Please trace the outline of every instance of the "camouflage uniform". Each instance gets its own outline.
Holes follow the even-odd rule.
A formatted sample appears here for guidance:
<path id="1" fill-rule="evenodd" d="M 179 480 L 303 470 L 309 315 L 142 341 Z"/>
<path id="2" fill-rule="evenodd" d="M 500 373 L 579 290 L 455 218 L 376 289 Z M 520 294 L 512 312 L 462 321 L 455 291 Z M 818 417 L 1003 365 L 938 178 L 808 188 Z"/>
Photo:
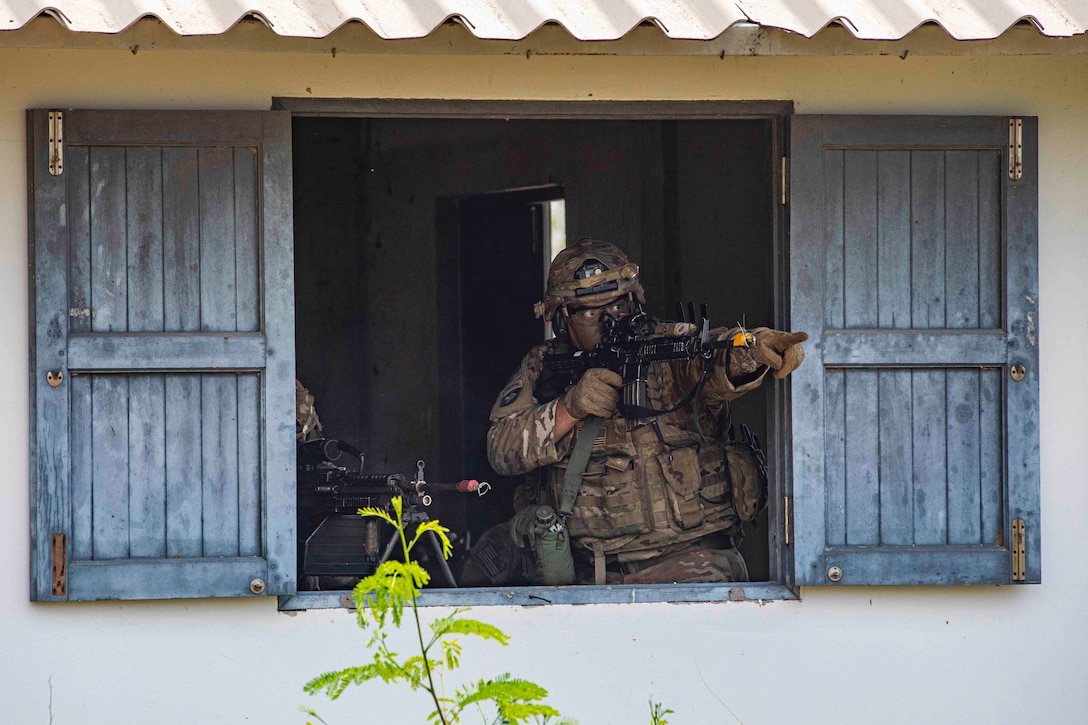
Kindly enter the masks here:
<path id="1" fill-rule="evenodd" d="M 315 409 L 315 398 L 305 386 L 296 378 L 295 382 L 296 406 L 296 439 L 302 441 L 318 436 L 322 430 L 322 426 Z"/>
<path id="2" fill-rule="evenodd" d="M 582 571 L 593 570 L 593 580 L 638 583 L 654 581 L 736 581 L 748 578 L 743 561 L 729 541 L 740 537 L 740 520 L 733 506 L 720 446 L 713 442 L 721 436 L 718 414 L 726 402 L 761 385 L 768 369 L 755 363 L 741 350 L 716 355 L 715 370 L 700 392 L 700 427 L 710 441 L 702 444 L 693 412 L 689 406 L 650 420 L 631 420 L 616 416 L 606 419 L 595 441 L 568 526 Z M 572 432 L 556 442 L 553 433 L 557 400 L 537 401 L 533 393 L 545 352 L 567 352 L 565 344 L 554 340 L 530 350 L 494 405 L 487 439 L 489 459 L 493 468 L 502 475 L 515 475 L 541 469 L 543 499 L 554 505 L 560 498 L 567 461 L 584 423 L 579 421 Z M 654 363 L 648 378 L 647 392 L 653 408 L 669 409 L 695 386 L 702 374 L 702 359 L 684 363 Z M 719 338 L 736 332 L 719 329 L 714 331 Z"/>
<path id="3" fill-rule="evenodd" d="M 719 413 L 730 400 L 760 385 L 770 368 L 776 378 L 785 377 L 804 360 L 801 345 L 808 335 L 760 328 L 740 337 L 744 345 L 715 353 L 712 371 L 699 392 L 699 422 L 690 406 L 649 419 L 626 419 L 614 414 L 605 420 L 594 441 L 567 526 L 582 579 L 633 583 L 738 581 L 747 579 L 746 566 L 734 546 L 739 540 L 742 520 L 752 520 L 762 504 L 763 486 L 753 452 L 723 443 Z M 516 507 L 536 503 L 555 506 L 560 502 L 566 466 L 585 423 L 581 419 L 557 441 L 555 437 L 559 399 L 536 398 L 545 353 L 568 351 L 575 333 L 583 351 L 594 344 L 586 326 L 601 318 L 604 308 L 624 297 L 633 309 L 646 302 L 636 267 L 617 246 L 584 238 L 557 255 L 550 268 L 546 295 L 535 307 L 536 315 L 553 324 L 559 337 L 529 351 L 492 408 L 487 444 L 489 459 L 495 471 L 505 476 L 532 473 L 538 484 L 529 496 L 523 488 L 515 496 Z M 674 407 L 702 378 L 704 360 L 652 363 L 646 385 L 650 406 L 658 411 Z M 713 330 L 714 338 L 733 340 L 738 330 Z"/>

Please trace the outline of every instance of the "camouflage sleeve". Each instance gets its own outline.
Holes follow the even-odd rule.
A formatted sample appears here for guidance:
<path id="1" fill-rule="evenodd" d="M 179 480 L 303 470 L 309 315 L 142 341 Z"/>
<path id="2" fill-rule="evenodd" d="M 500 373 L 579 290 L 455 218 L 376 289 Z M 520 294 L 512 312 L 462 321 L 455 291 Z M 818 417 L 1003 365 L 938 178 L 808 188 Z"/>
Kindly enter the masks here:
<path id="1" fill-rule="evenodd" d="M 504 387 L 491 411 L 491 423 L 487 436 L 487 449 L 489 461 L 493 469 L 501 475 L 516 475 L 561 461 L 568 455 L 573 435 L 568 434 L 559 441 L 554 440 L 555 412 L 557 400 L 538 405 L 533 395 L 533 386 L 540 373 L 543 347 L 533 349 L 523 360 L 521 365 Z"/>
<path id="2" fill-rule="evenodd" d="M 759 387 L 763 382 L 769 369 L 755 361 L 748 349 L 737 347 L 717 352 L 714 357 L 714 371 L 703 387 L 700 397 L 701 402 L 708 407 L 717 407 Z M 695 385 L 703 374 L 703 359 L 697 359 L 690 362 L 682 372 L 686 385 Z M 739 328 L 716 328 L 710 331 L 712 339 L 719 340 L 729 339 L 741 330 Z"/>

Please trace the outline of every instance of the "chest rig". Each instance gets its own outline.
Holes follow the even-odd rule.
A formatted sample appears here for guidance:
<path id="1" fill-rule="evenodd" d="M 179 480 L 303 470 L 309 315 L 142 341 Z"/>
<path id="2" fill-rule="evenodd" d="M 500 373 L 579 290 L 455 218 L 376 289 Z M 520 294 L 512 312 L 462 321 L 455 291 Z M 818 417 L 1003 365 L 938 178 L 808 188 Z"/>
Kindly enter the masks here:
<path id="1" fill-rule="evenodd" d="M 650 419 L 627 419 L 615 417 L 603 421 L 593 441 L 567 525 L 578 546 L 602 554 L 615 554 L 620 561 L 652 558 L 668 548 L 718 532 L 739 534 L 740 520 L 734 509 L 722 444 L 717 440 L 718 426 L 712 416 L 704 415 L 697 426 L 692 408 L 687 407 Z M 647 379 L 647 393 L 653 408 L 668 409 L 684 396 L 677 384 L 672 363 L 655 363 Z M 547 469 L 546 481 L 554 500 L 560 502 L 569 458 Z M 580 422 L 577 435 L 587 426 Z M 699 435 L 700 425 L 707 437 Z"/>

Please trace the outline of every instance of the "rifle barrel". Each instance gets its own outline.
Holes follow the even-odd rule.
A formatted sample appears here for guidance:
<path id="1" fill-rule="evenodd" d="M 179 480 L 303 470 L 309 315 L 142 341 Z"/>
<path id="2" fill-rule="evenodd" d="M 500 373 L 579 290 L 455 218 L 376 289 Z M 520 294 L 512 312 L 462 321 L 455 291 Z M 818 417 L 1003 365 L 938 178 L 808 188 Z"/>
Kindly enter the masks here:
<path id="1" fill-rule="evenodd" d="M 456 483 L 432 483 L 428 482 L 424 488 L 429 492 L 447 492 L 470 493 L 477 493 L 481 495 L 491 488 L 487 482 L 481 482 L 474 479 L 469 479 L 460 481 Z"/>

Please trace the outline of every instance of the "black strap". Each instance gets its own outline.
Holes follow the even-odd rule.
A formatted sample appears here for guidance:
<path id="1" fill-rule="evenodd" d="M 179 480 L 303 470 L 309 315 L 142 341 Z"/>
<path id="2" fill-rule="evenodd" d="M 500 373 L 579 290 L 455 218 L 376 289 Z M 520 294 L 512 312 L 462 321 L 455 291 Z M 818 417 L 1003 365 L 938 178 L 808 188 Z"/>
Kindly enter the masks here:
<path id="1" fill-rule="evenodd" d="M 603 425 L 603 419 L 596 416 L 589 416 L 585 420 L 576 441 L 566 469 L 558 511 L 560 518 L 563 523 L 571 516 L 576 498 L 581 485 L 583 474 L 587 468 L 593 443 Z"/>

